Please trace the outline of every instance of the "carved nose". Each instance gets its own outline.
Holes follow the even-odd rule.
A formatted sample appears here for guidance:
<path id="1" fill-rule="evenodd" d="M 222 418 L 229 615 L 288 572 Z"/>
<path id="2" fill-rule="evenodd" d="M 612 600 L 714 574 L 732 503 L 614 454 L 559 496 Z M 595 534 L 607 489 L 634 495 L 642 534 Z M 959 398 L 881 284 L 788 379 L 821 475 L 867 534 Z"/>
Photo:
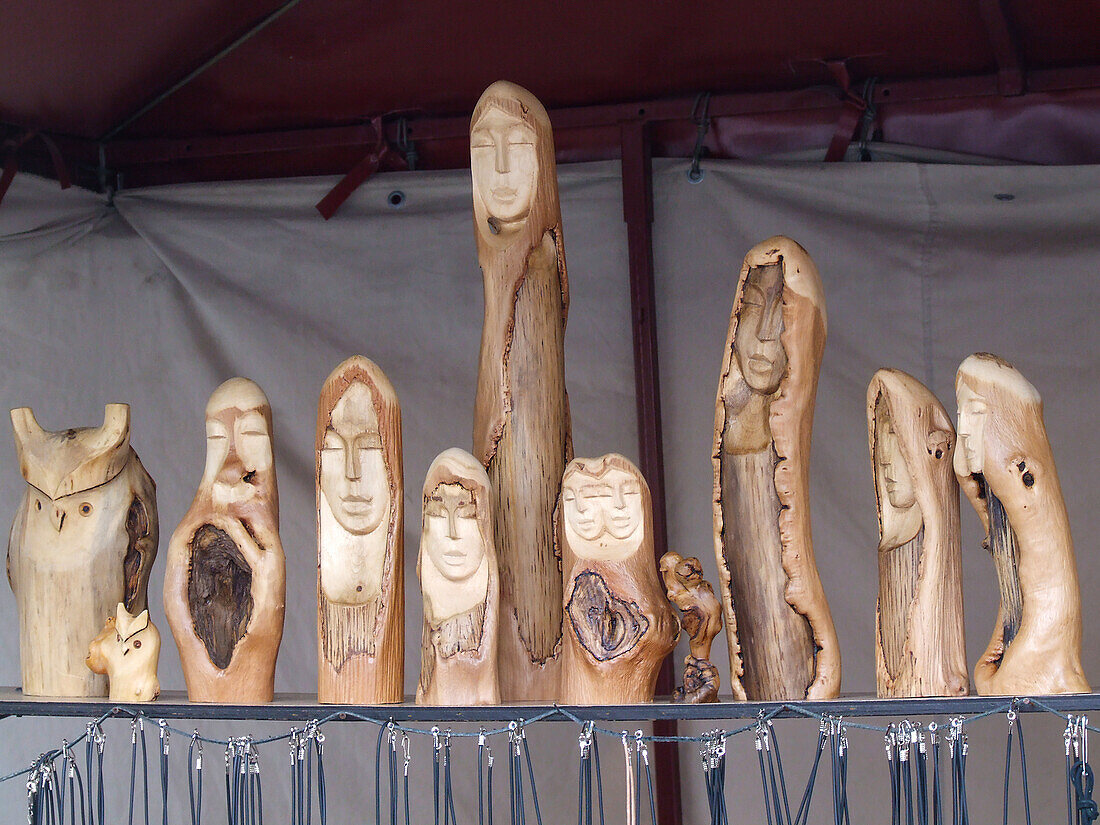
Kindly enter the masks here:
<path id="1" fill-rule="evenodd" d="M 51 515 L 51 521 L 56 530 L 60 532 L 62 529 L 66 514 L 61 508 L 55 506 L 52 508 Z"/>
<path id="2" fill-rule="evenodd" d="M 359 450 L 353 443 L 345 449 L 345 475 L 348 480 L 359 480 L 362 474 L 359 456 Z"/>
<path id="3" fill-rule="evenodd" d="M 509 168 L 507 143 L 503 140 L 500 140 L 495 143 L 495 168 L 498 173 L 503 174 L 508 173 Z"/>
<path id="4" fill-rule="evenodd" d="M 776 300 L 771 302 L 765 307 L 761 316 L 757 336 L 760 341 L 769 341 L 778 338 L 782 330 L 782 301 Z"/>
<path id="5" fill-rule="evenodd" d="M 456 518 L 453 510 L 448 510 L 447 514 L 448 530 L 448 537 L 451 539 L 457 539 L 458 535 L 456 525 Z"/>

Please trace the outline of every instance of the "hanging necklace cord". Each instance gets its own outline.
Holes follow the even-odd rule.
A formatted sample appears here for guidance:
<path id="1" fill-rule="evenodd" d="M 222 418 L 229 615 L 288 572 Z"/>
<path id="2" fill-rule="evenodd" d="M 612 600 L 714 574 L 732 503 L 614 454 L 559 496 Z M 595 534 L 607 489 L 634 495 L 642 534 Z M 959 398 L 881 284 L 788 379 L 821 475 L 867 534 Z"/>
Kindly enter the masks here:
<path id="1" fill-rule="evenodd" d="M 1019 717 L 1018 710 L 1018 699 L 1013 699 L 1011 707 L 1007 715 L 1008 725 L 1008 731 L 1006 739 L 1006 747 L 1003 798 L 1003 825 L 1008 825 L 1011 760 L 1013 734 L 1015 730 L 1020 759 L 1021 771 L 1021 781 L 1026 825 L 1030 825 L 1031 821 L 1026 758 L 1022 721 Z"/>

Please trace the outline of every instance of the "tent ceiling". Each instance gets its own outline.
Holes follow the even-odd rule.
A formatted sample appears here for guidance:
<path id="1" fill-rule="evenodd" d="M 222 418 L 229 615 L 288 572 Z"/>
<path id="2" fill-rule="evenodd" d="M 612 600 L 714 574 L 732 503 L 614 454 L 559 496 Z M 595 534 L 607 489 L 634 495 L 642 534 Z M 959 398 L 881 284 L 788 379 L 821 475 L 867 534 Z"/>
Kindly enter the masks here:
<path id="1" fill-rule="evenodd" d="M 1033 72 L 1046 73 L 1041 85 L 1058 89 L 1100 85 L 1094 67 L 1100 66 L 1100 14 L 1094 0 L 852 0 L 843 4 L 786 0 L 768 4 L 698 3 L 601 3 L 583 0 L 464 4 L 435 0 L 409 4 L 340 0 L 304 0 L 122 131 L 123 140 L 208 138 L 361 124 L 372 116 L 403 112 L 416 119 L 467 115 L 484 86 L 503 76 L 529 87 L 552 109 L 693 97 L 697 94 L 775 93 L 824 87 L 837 99 L 837 84 L 825 61 L 844 60 L 855 83 L 874 76 L 882 83 L 997 77 L 1001 91 L 1019 92 Z M 281 5 L 270 0 L 81 3 L 76 0 L 8 0 L 0 35 L 0 120 L 6 125 L 88 140 L 98 140 Z"/>

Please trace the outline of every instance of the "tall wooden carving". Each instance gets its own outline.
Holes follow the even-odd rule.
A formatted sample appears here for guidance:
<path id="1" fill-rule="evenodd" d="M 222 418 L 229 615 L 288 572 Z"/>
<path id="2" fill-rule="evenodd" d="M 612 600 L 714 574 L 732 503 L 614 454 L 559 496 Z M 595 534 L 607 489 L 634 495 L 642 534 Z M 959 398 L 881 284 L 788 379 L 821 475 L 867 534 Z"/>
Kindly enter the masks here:
<path id="1" fill-rule="evenodd" d="M 610 454 L 594 459 L 574 458 L 563 475 L 561 499 L 554 519 L 563 562 L 565 622 L 562 661 L 562 702 L 569 704 L 623 704 L 652 701 L 660 665 L 675 646 L 680 626 L 668 600 L 654 561 L 652 507 L 649 487 L 637 467 L 621 455 Z"/>
<path id="2" fill-rule="evenodd" d="M 552 518 L 565 464 L 571 456 L 570 431 L 564 376 L 564 338 L 568 293 L 552 131 L 545 109 L 528 91 L 502 80 L 487 88 L 475 108 L 471 123 L 471 161 L 476 242 L 484 281 L 485 309 L 474 420 L 474 454 L 486 468 L 495 492 L 494 530 L 500 553 L 501 601 L 499 664 L 502 697 L 506 701 L 551 700 L 557 697 L 562 623 L 560 577 L 553 547 Z"/>
<path id="3" fill-rule="evenodd" d="M 974 668 L 974 682 L 980 695 L 1025 695 L 1090 691 L 1081 663 L 1081 606 L 1075 556 L 1066 509 L 1043 419 L 1042 402 L 1037 390 L 1010 364 L 991 354 L 979 353 L 964 359 L 956 375 L 959 445 L 953 463 L 961 485 L 987 531 L 985 546 L 991 552 L 1000 588 L 1000 609 L 990 644 Z"/>
<path id="4" fill-rule="evenodd" d="M 875 373 L 867 391 L 867 422 L 879 521 L 879 595 L 876 614 L 876 668 L 879 697 L 958 696 L 968 694 L 969 682 L 965 654 L 958 486 L 952 467 L 956 435 L 946 410 L 924 385 L 901 370 L 883 369 Z"/>
<path id="5" fill-rule="evenodd" d="M 326 380 L 320 396 L 316 433 L 318 554 L 318 697 L 322 703 L 365 704 L 395 703 L 403 701 L 404 621 L 403 487 L 401 413 L 396 392 L 380 368 L 366 357 L 352 356 L 337 367 Z"/>
<path id="6" fill-rule="evenodd" d="M 282 635 L 285 603 L 285 561 L 278 530 L 278 496 L 273 452 L 270 403 L 259 386 L 246 378 L 231 378 L 216 389 L 206 407 L 207 458 L 204 473 L 193 503 L 173 535 L 169 544 L 164 587 L 164 610 L 179 650 L 190 701 L 250 704 L 269 702 L 273 698 L 275 665 Z"/>
<path id="7" fill-rule="evenodd" d="M 101 427 L 48 432 L 39 426 L 30 408 L 17 408 L 11 412 L 18 461 L 27 486 L 12 525 L 7 556 L 8 578 L 17 601 L 23 692 L 28 695 L 87 697 L 107 695 L 106 678 L 89 671 L 84 662 L 89 646 L 119 602 L 136 614 L 146 608 L 148 581 L 159 539 L 155 485 L 129 443 L 129 407 L 125 404 L 109 404 Z"/>
<path id="8" fill-rule="evenodd" d="M 499 578 L 492 524 L 492 498 L 488 476 L 473 455 L 454 447 L 439 455 L 429 468 L 423 490 L 423 523 L 417 568 L 423 594 L 424 620 L 421 649 L 421 670 L 416 699 L 419 704 L 470 705 L 498 704 L 500 700 L 497 672 L 497 638 L 499 614 Z"/>
<path id="9" fill-rule="evenodd" d="M 729 643 L 732 693 L 753 700 L 827 699 L 837 696 L 840 683 L 840 654 L 832 619 L 816 566 L 811 536 L 808 494 L 811 433 L 818 373 L 826 335 L 825 303 L 817 269 L 805 250 L 789 238 L 774 237 L 752 248 L 745 258 L 737 284 L 717 396 L 713 447 L 715 544 Z"/>

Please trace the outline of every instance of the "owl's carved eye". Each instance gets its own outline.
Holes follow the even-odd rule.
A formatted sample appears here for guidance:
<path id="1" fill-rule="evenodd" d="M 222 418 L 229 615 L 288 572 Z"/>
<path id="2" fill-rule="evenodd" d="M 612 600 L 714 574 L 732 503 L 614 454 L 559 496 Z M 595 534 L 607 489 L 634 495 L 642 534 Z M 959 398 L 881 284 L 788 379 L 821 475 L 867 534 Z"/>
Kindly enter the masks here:
<path id="1" fill-rule="evenodd" d="M 42 510 L 42 505 L 41 500 L 36 500 L 35 505 L 36 503 L 36 508 L 37 512 Z"/>
<path id="2" fill-rule="evenodd" d="M 133 643 L 133 647 L 136 649 L 141 648 L 142 644 L 140 640 L 135 640 Z"/>
<path id="3" fill-rule="evenodd" d="M 85 502 L 80 505 L 79 510 L 82 515 L 87 516 L 92 512 L 93 508 L 92 503 Z"/>

